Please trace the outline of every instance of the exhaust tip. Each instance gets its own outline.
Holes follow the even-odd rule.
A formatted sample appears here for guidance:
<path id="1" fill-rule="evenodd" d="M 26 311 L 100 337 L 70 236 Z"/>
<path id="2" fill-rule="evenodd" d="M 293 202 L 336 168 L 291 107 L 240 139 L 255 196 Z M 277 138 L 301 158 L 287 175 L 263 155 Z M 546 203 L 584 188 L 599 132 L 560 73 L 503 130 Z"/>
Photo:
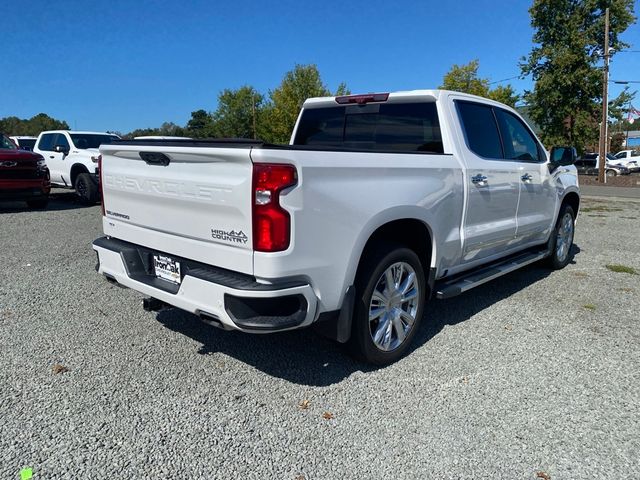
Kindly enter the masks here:
<path id="1" fill-rule="evenodd" d="M 204 312 L 200 312 L 198 315 L 201 321 L 209 325 L 226 330 L 228 329 L 219 319 L 216 315 L 211 314 Z"/>

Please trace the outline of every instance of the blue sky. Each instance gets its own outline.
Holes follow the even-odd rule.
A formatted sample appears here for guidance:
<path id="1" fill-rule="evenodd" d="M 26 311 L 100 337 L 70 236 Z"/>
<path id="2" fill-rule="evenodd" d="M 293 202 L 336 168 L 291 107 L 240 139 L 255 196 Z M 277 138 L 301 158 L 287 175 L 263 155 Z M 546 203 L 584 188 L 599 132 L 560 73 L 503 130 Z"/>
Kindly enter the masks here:
<path id="1" fill-rule="evenodd" d="M 184 2 L 120 0 L 102 1 L 36 0 L 20 3 L 11 20 L 5 15 L 0 35 L 3 60 L 0 69 L 0 117 L 11 115 L 27 118 L 41 112 L 67 121 L 72 128 L 121 131 L 158 126 L 165 120 L 184 125 L 194 109 L 214 110 L 219 90 L 250 84 L 265 94 L 279 84 L 285 72 L 297 64 L 316 63 L 326 84 L 333 90 L 344 80 L 353 93 L 437 87 L 450 66 L 479 58 L 481 75 L 495 81 L 519 75 L 518 60 L 530 51 L 532 33 L 528 12 L 529 0 L 388 1 L 333 1 L 315 2 L 285 0 L 277 2 L 196 0 Z M 611 65 L 611 79 L 640 80 L 640 53 L 618 53 Z M 640 31 L 635 24 L 621 37 L 640 51 Z M 509 80 L 519 92 L 532 86 L 529 80 Z M 612 85 L 612 95 L 623 87 Z"/>

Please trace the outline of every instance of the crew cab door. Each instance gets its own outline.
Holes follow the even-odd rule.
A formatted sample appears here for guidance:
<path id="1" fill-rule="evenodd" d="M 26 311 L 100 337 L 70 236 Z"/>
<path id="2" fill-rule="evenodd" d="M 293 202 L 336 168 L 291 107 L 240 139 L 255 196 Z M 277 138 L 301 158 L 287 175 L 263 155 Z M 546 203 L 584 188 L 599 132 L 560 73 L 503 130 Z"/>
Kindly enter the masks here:
<path id="1" fill-rule="evenodd" d="M 70 180 L 68 177 L 64 178 L 66 172 L 65 153 L 55 151 L 56 146 L 66 146 L 68 151 L 69 144 L 66 138 L 63 134 L 55 133 L 48 133 L 42 135 L 36 149 L 44 158 L 49 169 L 52 183 L 66 185 Z"/>
<path id="2" fill-rule="evenodd" d="M 530 244 L 543 243 L 547 239 L 554 220 L 557 197 L 553 182 L 553 177 L 548 168 L 546 153 L 533 134 L 521 119 L 509 111 L 499 108 L 494 109 L 503 144 L 505 159 L 517 161 L 518 179 L 520 183 L 520 192 L 516 218 L 517 227 L 516 236 L 518 244 Z"/>
<path id="3" fill-rule="evenodd" d="M 520 185 L 518 173 L 520 166 L 518 162 L 504 159 L 504 155 L 496 118 L 491 105 L 458 99 L 454 103 L 454 111 L 459 117 L 464 142 L 460 142 L 463 160 L 466 166 L 465 179 L 467 191 L 466 211 L 464 218 L 462 264 L 468 264 L 505 252 L 515 242 L 516 230 L 516 217 Z"/>

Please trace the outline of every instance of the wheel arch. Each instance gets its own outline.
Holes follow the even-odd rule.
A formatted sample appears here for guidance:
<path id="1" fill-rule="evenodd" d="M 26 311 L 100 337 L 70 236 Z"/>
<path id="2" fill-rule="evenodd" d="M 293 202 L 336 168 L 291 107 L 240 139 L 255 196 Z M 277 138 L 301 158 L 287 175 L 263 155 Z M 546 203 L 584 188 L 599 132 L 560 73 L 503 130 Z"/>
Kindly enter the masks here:
<path id="1" fill-rule="evenodd" d="M 71 168 L 70 172 L 70 176 L 71 186 L 75 186 L 75 183 L 78 175 L 82 173 L 89 173 L 89 171 L 85 165 L 80 163 L 75 163 Z"/>
<path id="2" fill-rule="evenodd" d="M 579 209 L 580 203 L 580 198 L 579 194 L 575 191 L 570 191 L 565 194 L 562 200 L 559 211 L 561 211 L 564 205 L 568 205 L 572 207 L 575 216 L 577 217 Z"/>
<path id="3" fill-rule="evenodd" d="M 436 256 L 437 250 L 435 242 L 435 236 L 428 219 L 424 217 L 424 209 L 416 207 L 415 211 L 403 209 L 393 209 L 381 213 L 370 220 L 362 231 L 353 249 L 345 284 L 345 289 L 354 284 L 363 260 L 373 247 L 380 242 L 394 243 L 406 246 L 417 253 L 421 261 L 426 276 L 429 280 L 429 286 L 431 287 L 432 272 L 436 263 Z"/>
<path id="4" fill-rule="evenodd" d="M 403 218 L 401 219 L 393 220 L 381 225 L 371 233 L 359 256 L 357 273 L 359 272 L 363 259 L 367 257 L 376 246 L 383 243 L 391 243 L 405 246 L 417 253 L 426 275 L 431 267 L 432 253 L 432 234 L 427 224 L 420 220 L 413 218 Z"/>

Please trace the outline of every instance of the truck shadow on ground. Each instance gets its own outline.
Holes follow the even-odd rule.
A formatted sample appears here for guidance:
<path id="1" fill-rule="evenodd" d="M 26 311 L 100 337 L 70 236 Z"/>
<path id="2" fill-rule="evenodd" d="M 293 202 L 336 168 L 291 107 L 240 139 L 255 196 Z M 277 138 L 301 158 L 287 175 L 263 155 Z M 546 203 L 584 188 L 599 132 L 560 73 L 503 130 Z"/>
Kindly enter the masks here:
<path id="1" fill-rule="evenodd" d="M 198 353 L 204 355 L 220 353 L 234 358 L 270 375 L 297 384 L 312 386 L 327 386 L 338 383 L 357 371 L 366 372 L 377 370 L 377 368 L 354 360 L 348 355 L 345 347 L 335 342 L 322 338 L 309 329 L 266 335 L 254 335 L 231 331 L 223 331 L 203 323 L 194 315 L 174 308 L 157 313 L 157 320 L 171 330 L 187 336 L 201 344 Z M 456 325 L 469 319 L 481 311 L 523 289 L 549 276 L 553 272 L 544 265 L 534 264 L 472 290 L 452 299 L 431 301 L 426 306 L 422 324 L 415 338 L 411 352 L 421 347 L 434 337 L 447 325 Z M 573 258 L 581 249 L 574 244 L 571 254 Z"/>
<path id="2" fill-rule="evenodd" d="M 34 213 L 50 211 L 62 211 L 67 210 L 89 208 L 93 206 L 82 203 L 73 191 L 65 190 L 55 190 L 50 194 L 48 206 L 42 209 L 30 209 L 24 201 L 10 201 L 0 202 L 0 214 L 7 213 Z M 94 204 L 99 206 L 99 203 Z"/>

